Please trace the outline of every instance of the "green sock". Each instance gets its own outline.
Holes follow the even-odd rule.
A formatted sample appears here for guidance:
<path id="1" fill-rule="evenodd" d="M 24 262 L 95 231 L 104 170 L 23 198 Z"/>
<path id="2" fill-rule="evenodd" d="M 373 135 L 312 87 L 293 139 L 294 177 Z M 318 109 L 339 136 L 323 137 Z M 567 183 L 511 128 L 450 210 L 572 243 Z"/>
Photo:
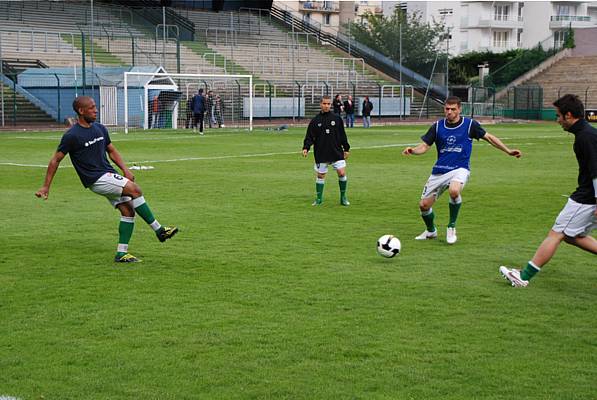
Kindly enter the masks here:
<path id="1" fill-rule="evenodd" d="M 347 183 L 347 179 L 342 180 L 342 179 L 339 180 L 339 184 L 341 199 L 345 199 L 346 197 Z"/>
<path id="2" fill-rule="evenodd" d="M 122 216 L 119 225 L 119 239 L 117 251 L 117 256 L 120 257 L 126 254 L 128 250 L 128 244 L 133 233 L 134 227 L 134 217 L 126 217 Z"/>
<path id="3" fill-rule="evenodd" d="M 321 179 L 317 179 L 316 182 L 316 190 L 317 200 L 318 202 L 322 202 L 323 200 L 323 195 L 324 185 L 325 181 Z"/>
<path id="4" fill-rule="evenodd" d="M 530 261 L 529 261 L 526 267 L 522 270 L 520 275 L 522 279 L 527 281 L 529 280 L 536 274 L 540 271 L 540 268 L 536 266 Z"/>
<path id="5" fill-rule="evenodd" d="M 427 231 L 429 232 L 433 232 L 437 229 L 436 228 L 434 224 L 434 213 L 432 209 L 431 209 L 425 214 L 421 213 L 421 215 L 426 225 Z"/>
<path id="6" fill-rule="evenodd" d="M 460 208 L 462 203 L 460 202 L 455 204 L 451 202 L 449 202 L 449 210 L 450 218 L 449 222 L 448 227 L 454 228 L 456 224 L 456 222 Z"/>
<path id="7" fill-rule="evenodd" d="M 144 221 L 148 224 L 152 224 L 156 220 L 151 210 L 145 201 L 143 196 L 133 199 L 133 206 L 137 214 L 139 214 Z"/>

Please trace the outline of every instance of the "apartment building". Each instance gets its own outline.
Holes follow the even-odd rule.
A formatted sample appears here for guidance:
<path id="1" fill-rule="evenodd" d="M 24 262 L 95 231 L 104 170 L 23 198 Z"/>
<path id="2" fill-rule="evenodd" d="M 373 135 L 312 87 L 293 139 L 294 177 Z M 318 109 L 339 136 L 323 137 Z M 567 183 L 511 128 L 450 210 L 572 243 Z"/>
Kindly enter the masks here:
<path id="1" fill-rule="evenodd" d="M 565 1 L 411 1 L 404 2 L 388 1 L 383 3 L 383 15 L 390 15 L 397 6 L 409 13 L 418 12 L 424 21 L 431 23 L 438 21 L 443 22 L 449 32 L 447 45 L 452 56 L 472 51 L 488 51 L 499 52 L 517 48 L 531 48 L 542 42 L 543 47 L 559 46 L 563 43 L 568 28 L 584 28 L 597 27 L 597 2 Z"/>
<path id="2" fill-rule="evenodd" d="M 275 1 L 276 6 L 291 11 L 296 15 L 316 26 L 320 26 L 323 31 L 335 32 L 350 21 L 354 21 L 363 22 L 365 14 L 370 13 L 379 15 L 383 15 L 382 0 L 374 1 L 369 0 L 351 1 L 320 1 L 322 0 L 309 1 L 305 0 L 285 1 Z"/>

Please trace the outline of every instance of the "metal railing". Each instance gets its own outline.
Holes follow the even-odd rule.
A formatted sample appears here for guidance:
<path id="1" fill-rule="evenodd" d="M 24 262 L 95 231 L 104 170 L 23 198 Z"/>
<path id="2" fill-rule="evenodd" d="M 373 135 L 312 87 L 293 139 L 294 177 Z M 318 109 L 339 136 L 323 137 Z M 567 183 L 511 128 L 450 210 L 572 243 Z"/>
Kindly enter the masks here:
<path id="1" fill-rule="evenodd" d="M 15 51 L 47 52 L 65 52 L 75 53 L 75 45 L 74 34 L 69 32 L 54 32 L 32 29 L 0 29 L 0 49 L 4 48 L 5 50 L 11 48 L 10 43 L 15 43 Z M 64 35 L 70 39 L 70 44 L 63 39 Z M 17 36 L 12 38 L 10 36 Z"/>

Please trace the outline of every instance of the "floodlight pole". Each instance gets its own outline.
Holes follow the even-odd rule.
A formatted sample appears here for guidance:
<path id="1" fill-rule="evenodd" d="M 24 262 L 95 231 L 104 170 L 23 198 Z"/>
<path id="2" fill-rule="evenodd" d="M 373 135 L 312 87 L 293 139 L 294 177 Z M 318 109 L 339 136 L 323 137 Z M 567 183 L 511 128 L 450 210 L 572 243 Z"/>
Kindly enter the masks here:
<path id="1" fill-rule="evenodd" d="M 451 28 L 447 27 L 446 44 L 446 99 L 449 95 L 449 45 L 450 33 L 450 29 Z"/>

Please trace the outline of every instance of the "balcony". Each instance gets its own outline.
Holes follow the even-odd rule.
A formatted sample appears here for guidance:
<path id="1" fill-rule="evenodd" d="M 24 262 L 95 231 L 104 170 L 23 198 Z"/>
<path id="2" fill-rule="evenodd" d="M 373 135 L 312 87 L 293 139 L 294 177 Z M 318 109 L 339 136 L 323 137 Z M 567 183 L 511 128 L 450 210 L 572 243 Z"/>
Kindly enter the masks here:
<path id="1" fill-rule="evenodd" d="M 461 20 L 461 26 L 464 28 L 495 28 L 512 29 L 523 28 L 524 22 L 522 17 L 505 15 L 495 15 L 490 18 L 486 18 L 482 17 L 476 20 L 468 17 L 463 17 Z"/>
<path id="2" fill-rule="evenodd" d="M 590 16 L 568 15 L 555 15 L 551 17 L 549 25 L 550 29 L 561 29 L 570 27 L 575 28 L 584 28 L 588 27 L 597 26 L 596 22 Z"/>
<path id="3" fill-rule="evenodd" d="M 483 46 L 479 48 L 479 51 L 490 51 L 496 53 L 498 53 L 519 48 L 522 48 L 522 43 L 515 41 L 505 41 L 495 40 L 488 46 Z"/>
<path id="4" fill-rule="evenodd" d="M 339 2 L 335 1 L 325 1 L 321 2 L 315 1 L 300 1 L 299 8 L 300 11 L 309 12 L 332 13 L 339 13 L 340 9 Z"/>

